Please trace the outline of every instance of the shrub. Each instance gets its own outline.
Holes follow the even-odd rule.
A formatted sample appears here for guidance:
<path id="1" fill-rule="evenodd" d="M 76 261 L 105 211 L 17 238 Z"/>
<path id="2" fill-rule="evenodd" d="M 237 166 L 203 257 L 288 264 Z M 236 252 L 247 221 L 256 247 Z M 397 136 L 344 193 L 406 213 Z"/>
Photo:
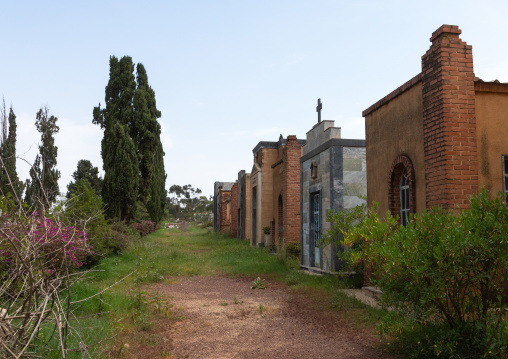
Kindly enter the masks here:
<path id="1" fill-rule="evenodd" d="M 358 263 L 365 260 L 373 266 L 375 277 L 373 281 L 383 292 L 380 302 L 388 312 L 379 328 L 382 333 L 388 333 L 399 340 L 410 357 L 432 357 L 436 356 L 470 358 L 485 357 L 506 357 L 508 353 L 508 327 L 504 320 L 507 310 L 503 285 L 507 281 L 508 255 L 508 212 L 501 195 L 493 200 L 489 199 L 487 191 L 483 191 L 470 199 L 471 210 L 455 214 L 438 208 L 412 217 L 408 227 L 396 226 L 397 220 L 388 213 L 385 220 L 381 220 L 373 210 L 363 214 L 356 212 L 358 224 L 333 222 L 332 226 L 343 234 L 345 243 L 354 247 L 349 251 L 351 263 Z"/>
<path id="2" fill-rule="evenodd" d="M 0 236 L 0 267 L 7 272 L 18 254 L 26 248 L 30 252 L 29 257 L 22 259 L 29 262 L 42 273 L 50 274 L 71 268 L 77 269 L 86 263 L 85 258 L 93 252 L 88 243 L 87 234 L 71 226 L 65 226 L 63 223 L 50 218 L 39 218 L 36 212 L 24 220 L 12 219 L 6 215 L 2 217 Z"/>
<path id="3" fill-rule="evenodd" d="M 25 215 L 21 206 L 17 208 L 11 205 L 9 213 L 15 214 L 11 217 L 4 214 L 0 219 L 0 330 L 1 338 L 0 357 L 12 357 L 39 356 L 33 354 L 34 342 L 44 349 L 55 338 L 59 338 L 58 351 L 64 355 L 74 350 L 68 342 L 68 337 L 76 339 L 79 334 L 74 326 L 76 324 L 70 295 L 73 284 L 87 272 L 74 273 L 84 264 L 85 257 L 91 252 L 86 233 L 52 218 L 39 218 L 38 214 Z M 50 333 L 48 341 L 40 340 L 42 332 Z M 83 356 L 86 356 L 86 345 L 83 345 Z M 82 337 L 78 340 L 81 344 Z"/>
<path id="4" fill-rule="evenodd" d="M 156 227 L 154 223 L 150 221 L 147 220 L 142 223 L 134 223 L 129 226 L 136 231 L 142 237 L 154 232 Z"/>
<path id="5" fill-rule="evenodd" d="M 286 244 L 286 248 L 287 254 L 294 257 L 298 257 L 300 254 L 300 243 L 298 242 L 290 242 Z"/>
<path id="6" fill-rule="evenodd" d="M 268 226 L 266 226 L 262 228 L 263 232 L 265 235 L 269 235 L 270 233 L 270 227 Z"/>
<path id="7" fill-rule="evenodd" d="M 110 223 L 105 219 L 104 210 L 104 205 L 101 199 L 91 187 L 87 181 L 78 181 L 74 187 L 69 200 L 58 204 L 57 212 L 60 211 L 62 221 L 69 225 L 75 226 L 82 230 L 86 230 L 90 244 L 94 247 L 94 252 L 88 255 L 86 261 L 90 264 L 95 264 L 105 257 L 112 254 L 118 254 L 128 246 L 130 233 L 127 226 L 118 221 L 114 221 Z"/>

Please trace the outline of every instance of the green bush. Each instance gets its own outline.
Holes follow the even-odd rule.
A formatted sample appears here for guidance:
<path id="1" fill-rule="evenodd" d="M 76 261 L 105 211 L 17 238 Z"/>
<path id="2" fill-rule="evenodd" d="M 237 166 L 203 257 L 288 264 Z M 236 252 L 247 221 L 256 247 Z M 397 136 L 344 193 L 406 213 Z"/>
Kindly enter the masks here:
<path id="1" fill-rule="evenodd" d="M 398 226 L 395 218 L 388 213 L 383 221 L 373 209 L 367 211 L 363 208 L 348 214 L 333 217 L 334 234 L 343 234 L 345 243 L 351 246 L 351 250 L 345 252 L 353 265 L 366 261 L 374 270 L 373 283 L 383 291 L 380 302 L 388 312 L 378 330 L 392 336 L 395 341 L 391 346 L 402 347 L 409 357 L 432 357 L 469 358 L 488 357 L 499 358 L 508 356 L 508 326 L 506 320 L 506 291 L 508 260 L 508 210 L 503 202 L 502 194 L 493 200 L 489 199 L 488 192 L 484 190 L 470 199 L 471 209 L 456 214 L 438 208 L 412 217 L 408 227 Z"/>
<path id="2" fill-rule="evenodd" d="M 101 198 L 96 194 L 87 181 L 80 181 L 76 183 L 69 200 L 58 205 L 55 212 L 61 213 L 62 221 L 68 225 L 76 226 L 77 228 L 87 232 L 89 241 L 93 248 L 93 253 L 88 255 L 86 260 L 89 265 L 95 264 L 103 258 L 112 254 L 117 254 L 126 248 L 131 239 L 132 233 L 124 223 L 120 222 L 113 222 L 109 223 L 105 218 L 103 209 L 104 205 Z"/>
<path id="3" fill-rule="evenodd" d="M 300 243 L 298 242 L 290 242 L 286 244 L 286 248 L 287 254 L 294 257 L 298 257 L 300 254 Z"/>

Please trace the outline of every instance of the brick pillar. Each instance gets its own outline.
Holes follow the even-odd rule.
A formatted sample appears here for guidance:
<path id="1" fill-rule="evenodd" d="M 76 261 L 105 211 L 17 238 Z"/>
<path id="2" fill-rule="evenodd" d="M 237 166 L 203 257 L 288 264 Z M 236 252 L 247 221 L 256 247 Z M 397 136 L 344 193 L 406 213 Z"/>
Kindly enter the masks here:
<path id="1" fill-rule="evenodd" d="M 285 243 L 300 241 L 300 169 L 301 147 L 297 140 L 297 136 L 291 135 L 287 137 L 287 143 L 283 150 L 283 235 Z"/>
<path id="2" fill-rule="evenodd" d="M 474 77 L 473 70 L 472 47 L 459 39 L 461 31 L 457 26 L 443 25 L 434 32 L 430 40 L 433 44 L 422 58 L 422 74 L 424 149 L 426 189 L 426 208 L 440 205 L 446 209 L 469 208 L 468 197 L 478 191 L 478 166 L 476 132 Z"/>
<path id="3" fill-rule="evenodd" d="M 237 237 L 238 217 L 238 183 L 236 183 L 232 186 L 231 193 L 231 235 L 234 239 L 235 238 Z"/>

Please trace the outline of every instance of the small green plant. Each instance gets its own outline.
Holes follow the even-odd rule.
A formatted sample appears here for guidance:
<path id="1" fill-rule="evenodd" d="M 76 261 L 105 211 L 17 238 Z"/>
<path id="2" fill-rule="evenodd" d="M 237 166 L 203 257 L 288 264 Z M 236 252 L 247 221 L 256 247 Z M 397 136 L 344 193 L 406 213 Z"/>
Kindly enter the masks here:
<path id="1" fill-rule="evenodd" d="M 235 295 L 233 300 L 234 304 L 239 304 L 239 302 L 236 296 Z"/>
<path id="2" fill-rule="evenodd" d="M 266 287 L 265 280 L 260 278 L 261 277 L 257 277 L 252 283 L 251 289 L 266 289 Z"/>
<path id="3" fill-rule="evenodd" d="M 265 235 L 269 235 L 270 233 L 270 227 L 268 226 L 266 226 L 262 228 L 263 232 Z"/>
<path id="4" fill-rule="evenodd" d="M 148 303 L 147 297 L 146 296 L 146 292 L 145 292 L 140 289 L 139 289 L 134 292 L 134 294 L 129 294 L 130 300 L 130 304 L 132 308 L 139 311 L 143 311 L 145 310 Z"/>
<path id="5" fill-rule="evenodd" d="M 155 307 L 158 313 L 160 313 L 163 308 L 166 308 L 166 313 L 169 307 L 167 299 L 164 296 L 160 295 L 157 291 L 156 295 L 150 298 L 148 304 L 153 304 Z"/>
<path id="6" fill-rule="evenodd" d="M 229 304 L 227 302 L 223 302 L 219 305 L 223 306 L 227 306 Z"/>
<path id="7" fill-rule="evenodd" d="M 300 254 L 300 243 L 298 242 L 290 242 L 286 244 L 286 248 L 287 254 L 293 257 L 298 257 Z"/>

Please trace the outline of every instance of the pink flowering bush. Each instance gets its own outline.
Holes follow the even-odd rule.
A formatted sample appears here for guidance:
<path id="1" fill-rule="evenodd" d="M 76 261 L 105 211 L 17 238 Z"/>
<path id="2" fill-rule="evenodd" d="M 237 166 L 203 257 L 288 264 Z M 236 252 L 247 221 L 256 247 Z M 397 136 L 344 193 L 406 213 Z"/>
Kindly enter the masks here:
<path id="1" fill-rule="evenodd" d="M 63 223 L 50 218 L 39 218 L 35 212 L 28 218 L 15 221 L 4 215 L 0 220 L 0 268 L 7 269 L 13 265 L 15 260 L 23 260 L 28 261 L 47 274 L 68 269 L 76 269 L 86 264 L 85 258 L 94 252 L 88 242 L 87 234 L 71 226 L 65 226 Z"/>
<path id="2" fill-rule="evenodd" d="M 140 234 L 141 238 L 151 233 L 155 232 L 156 227 L 154 223 L 150 221 L 147 220 L 142 223 L 134 223 L 130 225 L 130 227 Z"/>

